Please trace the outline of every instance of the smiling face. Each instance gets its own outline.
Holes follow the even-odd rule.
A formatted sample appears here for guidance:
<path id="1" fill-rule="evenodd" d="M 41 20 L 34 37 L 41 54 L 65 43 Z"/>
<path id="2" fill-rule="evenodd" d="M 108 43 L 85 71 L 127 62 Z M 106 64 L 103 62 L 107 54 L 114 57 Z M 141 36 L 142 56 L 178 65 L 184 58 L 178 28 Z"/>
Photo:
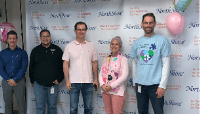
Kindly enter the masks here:
<path id="1" fill-rule="evenodd" d="M 153 17 L 151 16 L 146 16 L 143 21 L 142 23 L 141 21 L 141 26 L 142 24 L 143 30 L 144 30 L 146 34 L 152 34 L 150 33 L 154 32 L 154 27 L 156 26 L 156 22 L 155 22 Z"/>
<path id="2" fill-rule="evenodd" d="M 110 45 L 110 49 L 112 53 L 118 53 L 121 47 L 118 41 L 114 40 L 113 40 Z"/>
<path id="3" fill-rule="evenodd" d="M 84 39 L 85 37 L 86 31 L 87 33 L 86 26 L 83 24 L 78 24 L 77 27 L 76 31 L 75 29 L 74 31 L 76 35 L 76 38 Z"/>
<path id="4" fill-rule="evenodd" d="M 18 39 L 15 34 L 9 34 L 7 40 L 8 43 L 10 47 L 15 47 L 17 45 Z"/>
<path id="5" fill-rule="evenodd" d="M 42 32 L 40 38 L 43 46 L 48 46 L 51 44 L 50 40 L 51 42 L 51 37 L 49 33 L 47 32 Z"/>

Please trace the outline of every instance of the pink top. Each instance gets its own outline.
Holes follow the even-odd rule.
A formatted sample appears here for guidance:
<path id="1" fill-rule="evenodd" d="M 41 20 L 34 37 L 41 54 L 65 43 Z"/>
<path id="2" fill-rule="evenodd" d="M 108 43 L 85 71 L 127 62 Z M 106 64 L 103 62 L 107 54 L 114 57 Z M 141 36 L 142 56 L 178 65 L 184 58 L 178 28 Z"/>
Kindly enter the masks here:
<path id="1" fill-rule="evenodd" d="M 69 79 L 71 83 L 93 83 L 92 63 L 92 61 L 96 61 L 98 60 L 95 47 L 94 46 L 91 42 L 85 40 L 84 44 L 81 44 L 75 40 L 66 45 L 62 59 L 66 61 L 70 61 L 69 72 Z"/>
<path id="2" fill-rule="evenodd" d="M 113 89 L 119 87 L 119 88 L 118 92 L 116 92 L 110 91 L 106 93 L 117 95 L 122 96 L 123 96 L 126 89 L 127 84 L 128 72 L 129 71 L 128 66 L 127 58 L 123 56 L 121 62 L 120 74 L 119 78 L 110 85 Z M 101 66 L 101 72 L 100 70 L 99 77 L 100 87 L 104 84 L 106 83 L 104 82 L 102 77 L 103 73 L 103 70 Z M 113 59 L 116 57 L 111 57 L 110 60 L 110 65 L 112 65 Z M 107 58 L 105 58 L 104 61 L 107 61 Z M 101 93 L 104 92 L 101 88 Z"/>

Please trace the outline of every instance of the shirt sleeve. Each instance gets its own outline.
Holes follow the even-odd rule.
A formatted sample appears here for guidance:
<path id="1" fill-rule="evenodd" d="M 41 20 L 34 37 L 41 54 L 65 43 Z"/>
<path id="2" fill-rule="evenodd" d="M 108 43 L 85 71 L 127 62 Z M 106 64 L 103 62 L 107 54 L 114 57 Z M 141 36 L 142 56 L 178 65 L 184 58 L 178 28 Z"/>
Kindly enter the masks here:
<path id="1" fill-rule="evenodd" d="M 128 73 L 129 69 L 127 59 L 128 58 L 124 57 L 123 58 L 121 62 L 121 71 L 120 69 L 121 73 L 121 76 L 115 81 L 111 84 L 112 89 L 113 88 L 117 88 L 116 87 L 121 85 L 126 81 L 128 77 Z"/>
<path id="2" fill-rule="evenodd" d="M 63 52 L 58 46 L 58 60 L 59 58 L 58 63 L 58 68 L 57 66 L 58 70 L 58 75 L 57 80 L 59 83 L 64 79 L 63 66 L 63 62 L 62 58 Z"/>
<path id="3" fill-rule="evenodd" d="M 168 39 L 166 38 L 165 38 L 162 45 L 161 52 L 161 56 L 164 57 L 168 56 L 171 52 L 171 46 Z"/>
<path id="4" fill-rule="evenodd" d="M 100 87 L 104 84 L 105 84 L 103 80 L 103 76 L 102 78 L 103 72 L 103 68 L 102 70 L 103 64 L 106 59 L 105 58 L 102 64 L 101 69 L 99 75 L 99 79 Z"/>
<path id="5" fill-rule="evenodd" d="M 69 45 L 68 43 L 65 47 L 63 57 L 62 55 L 62 60 L 69 61 L 70 57 L 69 49 Z"/>
<path id="6" fill-rule="evenodd" d="M 5 71 L 4 62 L 1 56 L 2 53 L 0 51 L 0 74 L 3 79 L 8 80 L 10 79 L 7 75 Z"/>
<path id="7" fill-rule="evenodd" d="M 166 89 L 166 87 L 168 80 L 170 68 L 170 57 L 168 56 L 166 57 L 162 57 L 162 73 L 161 80 L 159 86 L 161 88 Z"/>
<path id="8" fill-rule="evenodd" d="M 102 66 L 99 74 L 99 79 L 100 87 L 104 84 L 106 83 L 103 82 L 102 73 Z"/>
<path id="9" fill-rule="evenodd" d="M 33 84 L 34 80 L 35 81 L 34 77 L 34 73 L 35 63 L 36 65 L 35 61 L 35 57 L 34 48 L 31 53 L 30 58 L 29 71 L 29 75 L 31 84 Z"/>
<path id="10" fill-rule="evenodd" d="M 28 61 L 28 56 L 25 50 L 24 52 L 23 50 L 22 56 L 21 60 L 22 59 L 21 63 L 21 67 L 17 74 L 17 75 L 12 79 L 16 82 L 22 78 L 24 75 L 25 77 L 25 72 L 27 71 Z"/>
<path id="11" fill-rule="evenodd" d="M 135 86 L 135 80 L 137 67 L 137 58 L 132 58 L 132 76 L 133 86 Z"/>
<path id="12" fill-rule="evenodd" d="M 138 41 L 134 41 L 134 42 L 131 48 L 130 57 L 137 58 L 138 58 L 137 55 L 137 43 L 136 42 Z"/>

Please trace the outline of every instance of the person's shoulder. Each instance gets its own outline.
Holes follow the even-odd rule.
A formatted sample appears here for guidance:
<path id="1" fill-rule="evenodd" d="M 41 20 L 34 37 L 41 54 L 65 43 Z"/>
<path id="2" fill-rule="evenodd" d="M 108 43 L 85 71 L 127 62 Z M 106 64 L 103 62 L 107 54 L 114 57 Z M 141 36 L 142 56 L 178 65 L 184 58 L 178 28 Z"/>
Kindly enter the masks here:
<path id="1" fill-rule="evenodd" d="M 37 51 L 41 49 L 41 44 L 36 46 L 32 49 L 31 53 L 32 52 L 33 52 Z"/>
<path id="2" fill-rule="evenodd" d="M 128 60 L 127 57 L 123 56 L 122 55 L 122 60 L 127 61 Z"/>
<path id="3" fill-rule="evenodd" d="M 164 36 L 156 33 L 155 36 L 160 39 L 164 40 L 168 39 Z"/>
<path id="4" fill-rule="evenodd" d="M 74 40 L 70 42 L 65 45 L 68 46 L 68 47 L 74 45 L 75 45 L 75 40 Z"/>
<path id="5" fill-rule="evenodd" d="M 107 60 L 109 58 L 107 57 L 109 56 L 106 56 L 103 61 L 104 64 Z"/>
<path id="6" fill-rule="evenodd" d="M 57 45 L 53 44 L 51 44 L 53 48 L 55 48 L 59 49 L 61 48 Z"/>
<path id="7" fill-rule="evenodd" d="M 36 50 L 41 48 L 41 45 L 38 45 L 34 47 L 33 50 Z"/>
<path id="8" fill-rule="evenodd" d="M 75 44 L 75 42 L 74 44 L 75 40 L 72 40 L 72 41 L 66 44 L 67 45 Z"/>
<path id="9" fill-rule="evenodd" d="M 8 48 L 7 48 L 5 49 L 4 49 L 1 51 L 0 52 L 4 52 L 8 51 Z"/>
<path id="10" fill-rule="evenodd" d="M 4 55 L 4 52 L 5 54 L 8 50 L 7 47 L 5 50 L 4 48 L 1 52 L 0 50 L 0 55 Z"/>
<path id="11" fill-rule="evenodd" d="M 140 41 L 144 39 L 146 37 L 142 36 L 138 38 L 134 41 L 135 43 Z"/>
<path id="12" fill-rule="evenodd" d="M 88 44 L 93 45 L 94 45 L 91 41 L 87 41 Z"/>
<path id="13" fill-rule="evenodd" d="M 86 45 L 90 47 L 94 47 L 92 48 L 95 49 L 95 45 L 90 41 L 87 41 Z"/>
<path id="14" fill-rule="evenodd" d="M 19 47 L 16 48 L 23 53 L 27 53 L 25 50 Z"/>

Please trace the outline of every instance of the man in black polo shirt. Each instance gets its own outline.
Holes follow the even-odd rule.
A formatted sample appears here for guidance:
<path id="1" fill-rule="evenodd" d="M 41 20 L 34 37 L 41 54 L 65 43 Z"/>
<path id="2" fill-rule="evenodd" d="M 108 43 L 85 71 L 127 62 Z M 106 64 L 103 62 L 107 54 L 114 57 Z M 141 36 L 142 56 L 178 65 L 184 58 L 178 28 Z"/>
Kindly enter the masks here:
<path id="1" fill-rule="evenodd" d="M 64 79 L 63 68 L 62 63 L 63 65 L 62 57 L 63 53 L 61 49 L 57 46 L 53 44 L 51 44 L 51 38 L 50 31 L 48 30 L 42 30 L 40 33 L 41 44 L 33 49 L 31 53 L 30 60 L 29 74 L 31 83 L 34 87 L 34 91 L 36 104 L 36 113 L 39 114 L 44 114 L 45 112 L 46 102 L 48 106 L 48 114 L 57 114 L 57 107 L 56 109 L 58 90 L 58 84 Z"/>

